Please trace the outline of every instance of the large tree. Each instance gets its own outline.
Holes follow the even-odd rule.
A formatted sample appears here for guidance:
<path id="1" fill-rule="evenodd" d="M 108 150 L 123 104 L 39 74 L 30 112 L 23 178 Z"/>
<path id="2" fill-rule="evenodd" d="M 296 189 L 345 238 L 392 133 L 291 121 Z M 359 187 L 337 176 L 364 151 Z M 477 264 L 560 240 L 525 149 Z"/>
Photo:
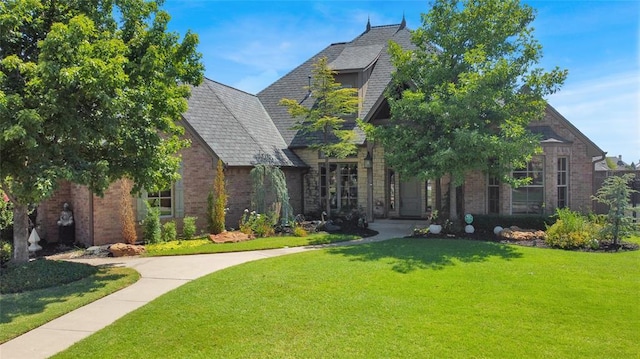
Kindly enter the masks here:
<path id="1" fill-rule="evenodd" d="M 161 1 L 129 0 L 78 0 L 74 1 L 36 0 L 8 0 L 0 3 L 0 124 L 2 132 L 0 139 L 0 185 L 14 205 L 14 260 L 20 262 L 28 260 L 27 242 L 28 228 L 27 205 L 39 203 L 51 195 L 62 179 L 88 186 L 93 193 L 101 194 L 115 179 L 128 178 L 134 181 L 134 193 L 143 188 L 150 189 L 165 185 L 176 178 L 180 159 L 174 154 L 188 143 L 179 138 L 182 130 L 175 122 L 187 108 L 188 85 L 201 83 L 203 68 L 197 48 L 198 39 L 195 34 L 187 33 L 180 42 L 178 34 L 166 31 L 170 15 L 160 9 Z"/>
<path id="2" fill-rule="evenodd" d="M 481 170 L 517 185 L 509 175 L 511 169 L 523 166 L 539 148 L 539 140 L 525 129 L 528 124 L 543 117 L 546 104 L 544 97 L 558 90 L 567 75 L 567 71 L 556 68 L 548 72 L 536 67 L 542 56 L 541 45 L 534 39 L 531 24 L 535 16 L 534 9 L 515 0 L 435 0 L 430 11 L 422 16 L 422 26 L 412 33 L 413 49 L 404 49 L 393 43 L 390 50 L 396 70 L 388 96 L 391 109 L 390 125 L 380 129 L 379 135 L 385 149 L 386 161 L 403 175 L 426 179 L 434 179 L 449 175 L 451 179 L 449 191 L 450 219 L 457 219 L 455 187 L 461 184 L 469 171 Z"/>
<path id="3" fill-rule="evenodd" d="M 318 150 L 324 157 L 324 168 L 326 176 L 326 197 L 325 210 L 330 216 L 329 179 L 329 158 L 344 158 L 356 152 L 357 148 L 355 141 L 355 132 L 344 128 L 345 122 L 344 117 L 357 113 L 359 102 L 356 88 L 344 88 L 335 79 L 336 73 L 329 66 L 326 57 L 322 57 L 313 65 L 312 80 L 308 89 L 310 96 L 310 105 L 295 99 L 281 99 L 280 104 L 286 107 L 291 116 L 297 120 L 294 128 L 313 137 L 319 134 L 320 140 L 311 144 L 309 148 Z"/>

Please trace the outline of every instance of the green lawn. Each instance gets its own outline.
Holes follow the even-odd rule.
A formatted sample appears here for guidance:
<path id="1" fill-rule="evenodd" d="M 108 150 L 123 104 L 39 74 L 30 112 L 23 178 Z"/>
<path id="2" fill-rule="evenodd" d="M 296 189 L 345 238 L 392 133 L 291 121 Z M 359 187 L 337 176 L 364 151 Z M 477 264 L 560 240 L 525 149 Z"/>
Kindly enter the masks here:
<path id="1" fill-rule="evenodd" d="M 164 256 L 194 254 L 204 254 L 246 251 L 271 249 L 326 244 L 352 240 L 362 238 L 356 235 L 334 234 L 323 232 L 311 234 L 305 237 L 285 236 L 278 236 L 263 238 L 258 238 L 244 242 L 217 244 L 212 242 L 208 239 L 200 239 L 177 241 L 155 244 L 150 244 L 145 246 L 147 256 Z"/>
<path id="2" fill-rule="evenodd" d="M 217 272 L 187 284 L 161 297 L 56 356 L 60 358 L 187 358 L 563 358 L 637 358 L 640 351 L 640 251 L 619 253 L 588 253 L 513 246 L 479 241 L 425 239 L 398 239 L 378 243 L 337 247 L 252 262 Z"/>
<path id="3" fill-rule="evenodd" d="M 130 268 L 112 267 L 100 267 L 96 273 L 85 278 L 69 283 L 41 289 L 12 294 L 0 294 L 0 343 L 3 343 L 69 312 L 132 284 L 138 280 L 140 276 L 138 272 Z M 38 264 L 53 264 L 55 261 L 38 261 Z M 71 267 L 80 267 L 78 263 L 65 263 Z M 45 270 L 50 266 L 44 266 Z"/>

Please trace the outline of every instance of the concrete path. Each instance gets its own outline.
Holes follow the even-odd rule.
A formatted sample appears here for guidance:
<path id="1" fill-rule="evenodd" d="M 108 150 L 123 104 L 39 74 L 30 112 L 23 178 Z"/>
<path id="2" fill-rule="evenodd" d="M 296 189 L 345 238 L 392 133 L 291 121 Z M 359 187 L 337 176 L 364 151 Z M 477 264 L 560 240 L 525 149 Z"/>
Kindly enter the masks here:
<path id="1" fill-rule="evenodd" d="M 47 358 L 69 347 L 75 343 L 112 323 L 126 314 L 139 308 L 156 298 L 190 281 L 210 273 L 229 267 L 251 261 L 322 248 L 327 246 L 312 246 L 243 252 L 165 257 L 132 257 L 79 259 L 73 260 L 94 265 L 108 265 L 125 266 L 133 268 L 141 274 L 141 279 L 132 285 L 58 318 L 12 340 L 0 345 L 0 359 L 27 359 Z M 348 242 L 333 244 L 332 246 L 375 242 L 410 235 L 414 228 L 427 226 L 425 221 L 397 220 L 377 220 L 369 226 L 380 233 L 376 236 Z"/>

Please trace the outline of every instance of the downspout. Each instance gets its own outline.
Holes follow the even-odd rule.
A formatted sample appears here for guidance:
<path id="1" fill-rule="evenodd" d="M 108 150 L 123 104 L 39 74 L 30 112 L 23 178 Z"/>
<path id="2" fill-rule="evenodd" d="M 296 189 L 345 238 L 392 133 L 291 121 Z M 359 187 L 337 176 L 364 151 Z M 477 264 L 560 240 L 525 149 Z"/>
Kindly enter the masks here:
<path id="1" fill-rule="evenodd" d="M 95 245 L 94 230 L 94 196 L 93 192 L 89 189 L 89 238 L 91 246 Z"/>

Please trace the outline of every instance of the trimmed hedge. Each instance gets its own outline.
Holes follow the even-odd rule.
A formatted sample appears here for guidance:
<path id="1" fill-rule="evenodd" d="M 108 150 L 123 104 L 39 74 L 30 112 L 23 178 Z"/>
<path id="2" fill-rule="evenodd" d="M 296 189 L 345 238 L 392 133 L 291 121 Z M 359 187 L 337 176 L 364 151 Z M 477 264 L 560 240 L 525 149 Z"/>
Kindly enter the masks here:
<path id="1" fill-rule="evenodd" d="M 554 215 L 550 216 L 532 215 L 473 215 L 474 217 L 473 225 L 477 231 L 482 231 L 492 233 L 494 228 L 498 226 L 505 228 L 516 226 L 525 229 L 546 230 L 547 226 L 553 225 L 558 218 Z"/>

